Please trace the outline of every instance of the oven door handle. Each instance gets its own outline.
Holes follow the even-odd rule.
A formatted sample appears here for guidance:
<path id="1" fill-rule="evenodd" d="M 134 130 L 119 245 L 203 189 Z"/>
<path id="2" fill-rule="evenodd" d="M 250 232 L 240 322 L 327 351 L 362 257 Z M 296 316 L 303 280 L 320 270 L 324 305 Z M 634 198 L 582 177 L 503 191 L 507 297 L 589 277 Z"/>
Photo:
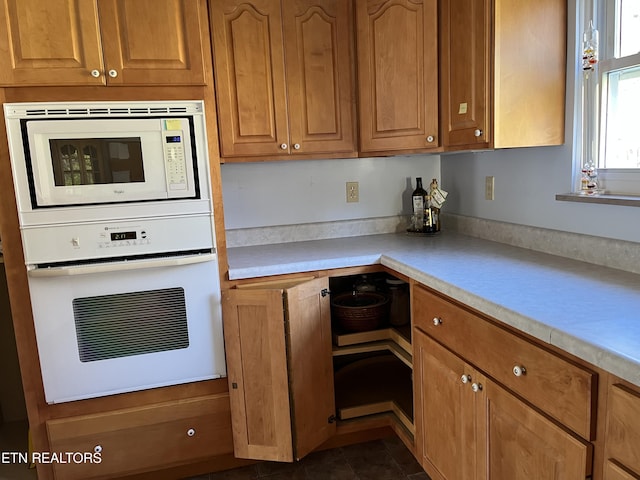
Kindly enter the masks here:
<path id="1" fill-rule="evenodd" d="M 141 260 L 107 263 L 54 267 L 40 268 L 32 266 L 28 270 L 28 275 L 32 277 L 55 277 L 75 275 L 115 272 L 130 270 L 165 267 L 174 267 L 214 261 L 217 258 L 215 253 L 205 254 L 172 258 L 168 257 L 150 260 Z"/>

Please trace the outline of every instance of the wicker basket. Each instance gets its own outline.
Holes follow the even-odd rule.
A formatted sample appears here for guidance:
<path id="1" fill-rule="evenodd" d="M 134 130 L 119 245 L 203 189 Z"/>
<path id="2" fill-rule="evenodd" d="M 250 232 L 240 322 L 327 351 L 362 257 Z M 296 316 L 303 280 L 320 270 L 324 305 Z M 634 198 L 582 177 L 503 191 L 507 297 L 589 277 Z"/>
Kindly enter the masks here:
<path id="1" fill-rule="evenodd" d="M 344 330 L 352 332 L 357 332 L 371 330 L 379 328 L 388 317 L 389 311 L 389 303 L 388 299 L 385 295 L 374 292 L 352 292 L 341 294 L 333 298 L 331 304 L 333 317 Z"/>

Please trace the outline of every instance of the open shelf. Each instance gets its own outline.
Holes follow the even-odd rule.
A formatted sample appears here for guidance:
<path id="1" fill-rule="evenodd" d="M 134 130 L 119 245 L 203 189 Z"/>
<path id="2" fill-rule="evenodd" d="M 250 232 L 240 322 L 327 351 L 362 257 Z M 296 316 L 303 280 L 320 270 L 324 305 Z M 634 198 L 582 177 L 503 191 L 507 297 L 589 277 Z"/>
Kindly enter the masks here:
<path id="1" fill-rule="evenodd" d="M 393 354 L 407 366 L 412 369 L 412 350 L 410 336 L 410 325 L 405 326 L 389 328 L 353 333 L 333 333 L 333 356 L 351 355 L 357 353 L 362 353 L 380 351 L 388 351 Z"/>
<path id="2" fill-rule="evenodd" d="M 386 412 L 393 412 L 408 431 L 414 433 L 413 418 L 413 404 L 412 371 L 405 363 L 398 360 L 394 355 L 384 354 L 359 359 L 337 370 L 334 375 L 335 387 L 336 407 L 339 419 L 343 420 Z"/>

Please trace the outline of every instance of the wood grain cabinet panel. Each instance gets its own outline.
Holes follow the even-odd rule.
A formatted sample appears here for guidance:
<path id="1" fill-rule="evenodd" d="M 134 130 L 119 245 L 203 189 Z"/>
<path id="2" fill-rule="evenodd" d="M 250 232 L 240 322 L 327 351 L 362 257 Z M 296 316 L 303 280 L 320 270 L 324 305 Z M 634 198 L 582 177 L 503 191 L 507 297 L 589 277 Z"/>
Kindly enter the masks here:
<path id="1" fill-rule="evenodd" d="M 491 479 L 530 480 L 585 479 L 591 472 L 591 445 L 577 438 L 497 384 L 457 355 L 444 347 L 418 329 L 414 329 L 414 362 L 416 402 L 416 450 L 425 469 L 434 480 L 486 480 Z"/>
<path id="2" fill-rule="evenodd" d="M 416 150 L 434 149 L 439 146 L 438 122 L 437 33 L 437 0 L 356 0 L 357 46 L 359 97 L 360 147 L 361 152 Z"/>
<path id="3" fill-rule="evenodd" d="M 346 155 L 355 153 L 355 106 L 354 101 L 352 3 L 339 0 L 299 0 L 282 2 L 278 0 L 220 0 L 212 3 L 210 18 L 213 35 L 215 74 L 219 115 L 221 152 L 223 157 L 244 157 L 277 156 L 342 153 Z"/>
<path id="4" fill-rule="evenodd" d="M 623 472 L 627 470 L 635 473 L 637 477 L 631 476 L 627 478 L 640 478 L 640 392 L 631 389 L 621 384 L 615 384 L 610 387 L 607 406 L 607 417 L 605 445 L 605 456 L 609 463 L 616 462 L 624 467 L 624 469 L 613 465 L 606 468 L 606 478 L 616 478 L 615 471 Z"/>
<path id="5" fill-rule="evenodd" d="M 45 2 L 34 0 L 0 0 L 0 52 L 0 84 L 10 86 L 85 85 L 205 85 L 205 41 L 208 37 L 208 30 L 205 0 L 49 0 Z"/>
<path id="6" fill-rule="evenodd" d="M 263 284 L 255 288 L 224 290 L 222 300 L 226 353 L 233 428 L 235 457 L 289 462 L 300 459 L 335 434 L 336 426 L 332 419 L 335 413 L 329 296 L 321 292 L 328 289 L 328 279 L 324 278 L 283 286 L 271 286 Z"/>
<path id="7" fill-rule="evenodd" d="M 564 144 L 567 4 L 564 0 L 542 0 L 534 3 L 497 0 L 439 0 L 440 40 L 439 52 L 441 92 L 440 100 L 442 143 L 445 150 L 523 147 Z"/>
<path id="8" fill-rule="evenodd" d="M 81 462 L 73 461 L 53 463 L 55 478 L 61 480 L 109 479 L 135 473 L 161 469 L 232 452 L 231 426 L 228 394 L 227 393 L 114 411 L 46 421 L 51 452 L 73 452 L 91 456 L 89 460 Z"/>
<path id="9" fill-rule="evenodd" d="M 530 342 L 483 318 L 417 285 L 414 291 L 413 304 L 416 312 L 421 312 L 414 317 L 415 325 L 455 352 L 461 352 L 465 359 L 563 424 L 586 439 L 593 439 L 595 424 L 595 391 L 597 384 L 596 374 Z"/>

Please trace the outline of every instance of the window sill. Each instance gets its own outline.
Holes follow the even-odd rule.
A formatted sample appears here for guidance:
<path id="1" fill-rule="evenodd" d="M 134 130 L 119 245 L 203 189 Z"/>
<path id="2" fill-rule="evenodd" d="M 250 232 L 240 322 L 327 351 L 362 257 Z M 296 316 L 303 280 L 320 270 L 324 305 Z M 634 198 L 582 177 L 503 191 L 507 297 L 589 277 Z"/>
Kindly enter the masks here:
<path id="1" fill-rule="evenodd" d="M 599 194 L 590 196 L 588 195 L 583 195 L 575 193 L 569 193 L 565 194 L 557 194 L 555 198 L 559 201 L 604 204 L 613 205 L 640 207 L 640 196 L 605 194 Z"/>

